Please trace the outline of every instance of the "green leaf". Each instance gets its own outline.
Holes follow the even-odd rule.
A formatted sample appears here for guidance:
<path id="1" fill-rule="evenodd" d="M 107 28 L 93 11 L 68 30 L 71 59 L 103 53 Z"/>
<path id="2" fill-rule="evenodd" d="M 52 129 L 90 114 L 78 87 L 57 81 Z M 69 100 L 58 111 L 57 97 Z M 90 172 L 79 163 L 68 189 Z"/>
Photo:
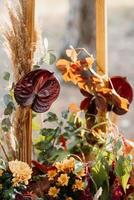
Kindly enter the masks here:
<path id="1" fill-rule="evenodd" d="M 62 118 L 67 119 L 69 112 L 69 110 L 65 110 L 67 111 L 63 111 L 62 114 Z"/>
<path id="2" fill-rule="evenodd" d="M 108 177 L 108 174 L 105 166 L 101 161 L 97 161 L 99 162 L 96 162 L 92 169 L 92 174 L 93 178 L 95 181 L 98 187 L 98 188 L 102 186 L 105 181 L 107 181 Z"/>
<path id="3" fill-rule="evenodd" d="M 7 81 L 9 81 L 10 77 L 10 73 L 8 72 L 4 72 L 4 74 L 3 79 Z"/>
<path id="4" fill-rule="evenodd" d="M 9 102 L 9 103 L 4 111 L 4 115 L 11 115 L 14 110 L 15 110 L 15 106 L 14 106 L 13 102 Z"/>
<path id="5" fill-rule="evenodd" d="M 117 161 L 115 168 L 115 171 L 116 175 L 120 177 L 121 179 L 121 183 L 124 190 L 125 192 L 127 187 L 127 186 L 131 171 L 132 171 L 132 162 L 129 156 L 120 156 L 118 160 Z"/>
<path id="6" fill-rule="evenodd" d="M 43 121 L 45 122 L 48 121 L 49 122 L 53 122 L 58 121 L 58 118 L 56 114 L 51 112 L 48 112 L 47 114 L 47 118 Z"/>
<path id="7" fill-rule="evenodd" d="M 122 145 L 122 140 L 120 138 L 115 145 L 114 148 L 115 151 L 117 152 L 121 149 Z"/>
<path id="8" fill-rule="evenodd" d="M 51 147 L 52 147 L 51 143 L 49 141 L 43 140 L 45 141 L 41 141 L 35 144 L 36 149 L 44 152 L 50 148 Z M 47 151 L 46 153 L 48 153 Z"/>
<path id="9" fill-rule="evenodd" d="M 2 123 L 2 130 L 5 131 L 9 131 L 9 130 L 12 125 L 10 119 L 11 118 L 5 118 L 3 119 L 1 125 Z"/>
<path id="10" fill-rule="evenodd" d="M 60 150 L 55 150 L 57 151 L 53 152 L 52 159 L 56 158 L 57 163 L 58 162 L 62 161 L 70 155 L 68 151 L 63 151 L 62 149 L 58 149 Z"/>
<path id="11" fill-rule="evenodd" d="M 121 155 L 117 161 L 115 168 L 115 171 L 116 175 L 120 177 L 124 175 L 125 174 L 124 167 L 124 157 L 122 156 Z"/>
<path id="12" fill-rule="evenodd" d="M 41 67 L 38 65 L 33 65 L 33 69 L 39 69 Z"/>
<path id="13" fill-rule="evenodd" d="M 125 175 L 121 177 L 121 184 L 125 192 L 126 192 L 127 187 L 129 178 L 130 178 L 130 173 L 126 173 Z"/>
<path id="14" fill-rule="evenodd" d="M 57 133 L 57 129 L 45 128 L 43 128 L 40 133 L 41 135 L 46 136 L 51 135 L 55 135 Z"/>
<path id="15" fill-rule="evenodd" d="M 4 102 L 6 106 L 11 102 L 12 102 L 12 98 L 11 95 L 7 94 L 5 96 L 4 94 L 3 100 L 4 98 Z"/>
<path id="16" fill-rule="evenodd" d="M 49 52 L 47 52 L 44 57 L 43 59 L 44 63 L 49 64 L 47 65 L 52 65 L 56 60 L 56 56 L 53 54 Z"/>

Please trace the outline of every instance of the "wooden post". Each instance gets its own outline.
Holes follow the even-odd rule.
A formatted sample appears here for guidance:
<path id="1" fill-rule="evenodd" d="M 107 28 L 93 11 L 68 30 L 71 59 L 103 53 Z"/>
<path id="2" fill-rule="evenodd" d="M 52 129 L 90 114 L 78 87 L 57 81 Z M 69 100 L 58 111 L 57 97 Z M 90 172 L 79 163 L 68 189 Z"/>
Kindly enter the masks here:
<path id="1" fill-rule="evenodd" d="M 107 71 L 107 10 L 106 8 L 107 0 L 96 0 L 96 53 L 97 71 L 98 73 L 103 75 L 107 73 L 108 69 Z"/>
<path id="2" fill-rule="evenodd" d="M 107 7 L 106 9 L 107 0 L 96 0 L 96 59 L 97 69 L 97 73 L 101 75 L 104 75 L 108 73 L 107 60 Z M 98 123 L 105 122 L 107 118 L 107 114 L 104 112 L 100 111 L 98 114 Z M 106 125 L 102 125 L 101 128 L 102 131 L 105 132 L 106 132 Z"/>
<path id="3" fill-rule="evenodd" d="M 35 0 L 29 0 L 27 1 L 26 14 L 26 21 L 28 29 L 29 27 L 30 38 L 33 43 L 34 43 L 34 38 L 35 34 L 34 36 L 35 30 L 34 32 L 35 26 Z M 26 162 L 30 165 L 31 165 L 32 153 L 32 113 L 31 109 L 29 109 L 28 113 L 29 117 L 28 115 L 28 120 L 26 122 L 27 135 L 26 139 L 27 149 Z M 30 56 L 29 54 L 30 60 L 33 56 L 33 52 L 31 49 Z M 32 69 L 32 65 L 30 70 L 31 71 Z"/>
<path id="4" fill-rule="evenodd" d="M 22 123 L 22 134 L 21 141 L 19 141 L 20 145 L 19 154 L 19 159 L 25 162 L 26 162 L 30 165 L 31 165 L 32 151 L 32 112 L 30 108 L 19 108 L 19 113 L 22 113 L 23 119 L 19 119 L 21 120 L 25 120 Z M 24 10 L 25 16 L 24 15 L 25 19 L 26 26 L 28 30 L 29 36 L 29 40 L 30 38 L 31 43 L 34 43 L 35 31 L 34 27 L 35 7 L 35 0 L 29 0 L 23 2 L 25 11 Z M 29 60 L 30 62 L 33 58 L 34 49 L 31 49 L 28 56 Z M 28 71 L 30 72 L 32 69 L 32 61 L 30 66 L 29 64 L 29 68 Z"/>

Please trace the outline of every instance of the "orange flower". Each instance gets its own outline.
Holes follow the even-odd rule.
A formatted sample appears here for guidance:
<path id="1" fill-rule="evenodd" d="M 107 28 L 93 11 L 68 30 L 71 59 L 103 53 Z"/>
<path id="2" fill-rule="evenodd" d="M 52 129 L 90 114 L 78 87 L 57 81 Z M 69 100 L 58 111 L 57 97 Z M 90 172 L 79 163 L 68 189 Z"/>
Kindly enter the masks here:
<path id="1" fill-rule="evenodd" d="M 75 167 L 75 160 L 72 156 L 71 158 L 67 159 L 66 158 L 63 162 L 64 171 L 65 170 L 73 171 Z"/>
<path id="2" fill-rule="evenodd" d="M 64 167 L 63 163 L 59 162 L 56 162 L 55 165 L 56 169 L 57 167 L 58 172 L 63 171 L 64 171 Z"/>
<path id="3" fill-rule="evenodd" d="M 87 174 L 85 174 L 85 169 L 81 169 L 78 173 L 77 171 L 77 176 L 79 177 L 83 177 Z"/>
<path id="4" fill-rule="evenodd" d="M 55 170 L 50 170 L 46 173 L 48 174 L 49 181 L 54 179 L 57 174 L 57 171 Z"/>
<path id="5" fill-rule="evenodd" d="M 55 198 L 57 197 L 60 190 L 61 189 L 59 189 L 54 186 L 55 187 L 50 187 L 49 192 L 48 190 L 48 195 Z"/>
<path id="6" fill-rule="evenodd" d="M 82 180 L 77 179 L 76 178 L 75 183 L 72 188 L 73 188 L 74 191 L 79 190 L 84 190 L 84 184 Z"/>
<path id="7" fill-rule="evenodd" d="M 58 183 L 62 186 L 67 186 L 68 185 L 69 177 L 68 178 L 67 174 L 61 174 L 59 178 L 58 179 Z"/>
<path id="8" fill-rule="evenodd" d="M 80 111 L 79 107 L 76 105 L 78 104 L 72 103 L 69 105 L 69 110 L 74 113 L 76 113 Z"/>

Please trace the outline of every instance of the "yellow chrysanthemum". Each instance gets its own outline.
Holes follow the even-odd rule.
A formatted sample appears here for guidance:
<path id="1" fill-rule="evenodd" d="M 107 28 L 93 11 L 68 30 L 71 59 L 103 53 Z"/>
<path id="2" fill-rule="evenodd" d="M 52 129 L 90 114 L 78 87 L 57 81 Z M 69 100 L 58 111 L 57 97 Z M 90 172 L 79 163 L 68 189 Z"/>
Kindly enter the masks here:
<path id="1" fill-rule="evenodd" d="M 55 170 L 50 170 L 46 173 L 48 173 L 48 176 L 49 180 L 53 180 L 57 174 L 57 171 Z"/>
<path id="2" fill-rule="evenodd" d="M 61 189 L 59 189 L 54 186 L 55 187 L 50 187 L 49 192 L 48 190 L 48 195 L 55 198 L 56 197 L 57 197 L 60 190 Z"/>
<path id="3" fill-rule="evenodd" d="M 0 170 L 0 176 L 4 175 L 3 174 L 3 170 L 1 168 Z"/>
<path id="4" fill-rule="evenodd" d="M 58 172 L 64 171 L 64 167 L 63 163 L 59 162 L 56 162 L 55 165 L 56 169 L 57 167 Z"/>
<path id="5" fill-rule="evenodd" d="M 84 182 L 83 184 L 82 180 L 77 179 L 76 178 L 75 183 L 72 188 L 73 188 L 74 192 L 76 190 L 83 190 L 84 188 Z"/>
<path id="6" fill-rule="evenodd" d="M 77 171 L 77 176 L 80 178 L 85 176 L 86 174 L 85 173 L 85 169 L 81 169 L 78 173 Z"/>
<path id="7" fill-rule="evenodd" d="M 17 186 L 21 183 L 24 183 L 26 185 L 28 184 L 28 180 L 31 178 L 32 170 L 27 163 L 20 161 L 16 160 L 14 161 L 10 161 L 9 164 L 9 168 L 13 175 L 13 179 L 12 180 L 13 186 Z"/>
<path id="8" fill-rule="evenodd" d="M 67 186 L 68 184 L 68 183 L 70 176 L 69 178 L 67 174 L 61 174 L 59 178 L 58 179 L 58 183 L 62 186 Z"/>
<path id="9" fill-rule="evenodd" d="M 72 158 L 66 159 L 63 161 L 64 170 L 66 170 L 73 171 L 75 167 L 75 159 L 71 157 Z"/>

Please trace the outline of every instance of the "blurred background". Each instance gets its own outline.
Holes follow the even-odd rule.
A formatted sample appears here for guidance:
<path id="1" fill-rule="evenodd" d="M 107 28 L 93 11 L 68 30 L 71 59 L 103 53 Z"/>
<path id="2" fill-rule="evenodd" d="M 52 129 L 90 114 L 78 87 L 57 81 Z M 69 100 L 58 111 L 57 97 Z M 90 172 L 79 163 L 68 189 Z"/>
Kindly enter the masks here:
<path id="1" fill-rule="evenodd" d="M 76 47 L 82 47 L 87 48 L 89 52 L 95 56 L 95 0 L 36 0 L 36 17 L 37 29 L 42 39 L 47 38 L 49 43 L 49 49 L 53 49 L 57 57 L 65 56 L 64 55 L 65 48 L 68 48 L 70 44 Z M 120 0 L 116 1 L 108 0 L 108 11 L 107 9 L 108 17 L 108 70 L 110 75 L 121 75 L 127 77 L 131 83 L 134 88 L 134 11 L 134 0 Z M 59 112 L 66 109 L 68 105 L 73 102 L 77 102 L 78 105 L 83 98 L 78 89 L 71 85 L 66 85 L 61 79 L 60 74 L 56 71 L 55 66 L 51 66 L 49 70 L 55 71 L 61 82 L 62 87 L 60 96 L 57 101 L 51 108 L 52 112 L 53 111 Z M 129 138 L 134 138 L 134 129 L 133 125 L 134 119 L 134 102 L 130 108 L 129 112 L 125 116 L 118 117 L 117 121 L 119 125 L 120 129 L 123 134 Z M 0 78 L 0 105 L 2 111 L 2 97 L 6 89 L 6 82 L 2 78 L 4 71 L 11 70 L 10 63 L 8 58 L 3 48 L 3 42 L 1 38 L 0 49 L 0 71 L 1 69 Z M 4 0 L 0 0 L 0 18 L 5 17 L 3 6 Z"/>

